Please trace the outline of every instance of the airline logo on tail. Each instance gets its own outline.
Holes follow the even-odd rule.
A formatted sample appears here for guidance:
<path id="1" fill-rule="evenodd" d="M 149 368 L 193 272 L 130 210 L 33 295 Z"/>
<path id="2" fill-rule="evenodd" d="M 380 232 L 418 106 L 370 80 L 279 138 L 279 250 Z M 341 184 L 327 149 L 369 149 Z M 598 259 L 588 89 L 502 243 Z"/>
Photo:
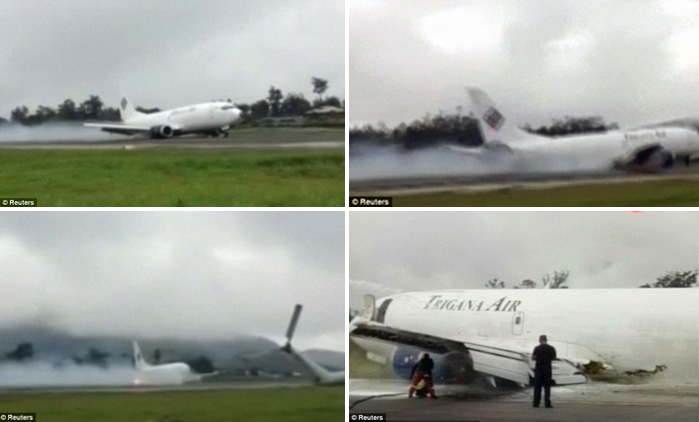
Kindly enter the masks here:
<path id="1" fill-rule="evenodd" d="M 124 96 L 121 101 L 121 108 L 124 109 L 125 109 L 128 103 L 127 99 Z"/>
<path id="2" fill-rule="evenodd" d="M 483 116 L 483 120 L 493 129 L 497 131 L 501 128 L 505 121 L 504 117 L 498 110 L 493 107 L 490 107 Z"/>

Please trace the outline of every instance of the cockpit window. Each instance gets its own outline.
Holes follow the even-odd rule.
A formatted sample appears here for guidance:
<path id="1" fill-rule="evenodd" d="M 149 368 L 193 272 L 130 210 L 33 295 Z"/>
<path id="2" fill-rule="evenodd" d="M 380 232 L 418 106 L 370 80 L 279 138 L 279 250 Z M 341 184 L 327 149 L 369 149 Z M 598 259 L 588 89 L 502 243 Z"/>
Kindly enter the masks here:
<path id="1" fill-rule="evenodd" d="M 222 105 L 221 110 L 230 110 L 235 108 L 235 106 L 233 105 L 225 105 L 227 106 L 223 106 Z"/>

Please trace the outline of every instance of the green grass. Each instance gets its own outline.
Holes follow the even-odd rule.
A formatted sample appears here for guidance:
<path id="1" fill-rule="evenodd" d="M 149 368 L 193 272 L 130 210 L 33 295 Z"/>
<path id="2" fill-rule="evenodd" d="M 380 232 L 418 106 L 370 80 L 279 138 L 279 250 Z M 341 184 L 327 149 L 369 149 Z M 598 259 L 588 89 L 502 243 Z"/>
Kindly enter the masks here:
<path id="1" fill-rule="evenodd" d="M 205 391 L 142 393 L 137 392 L 121 393 L 87 393 L 83 394 L 61 393 L 0 395 L 0 412 L 37 413 L 37 421 L 46 422 L 197 422 L 243 421 L 248 422 L 286 421 L 291 422 L 313 422 L 344 421 L 345 411 L 344 386 L 323 388 L 314 387 L 263 389 L 240 389 Z"/>
<path id="2" fill-rule="evenodd" d="M 344 206 L 344 150 L 319 150 L 259 152 L 169 149 L 145 149 L 141 150 L 0 150 L 0 197 L 37 198 L 38 206 L 227 206 Z"/>
<path id="3" fill-rule="evenodd" d="M 546 206 L 557 207 L 649 207 L 672 206 L 699 206 L 699 181 L 687 180 L 665 180 L 661 181 L 599 185 L 586 185 L 534 190 L 526 189 L 505 189 L 496 191 L 469 193 L 455 191 L 440 193 L 394 196 L 393 206 L 460 206 L 475 207 L 479 206 L 498 207 L 542 207 Z"/>

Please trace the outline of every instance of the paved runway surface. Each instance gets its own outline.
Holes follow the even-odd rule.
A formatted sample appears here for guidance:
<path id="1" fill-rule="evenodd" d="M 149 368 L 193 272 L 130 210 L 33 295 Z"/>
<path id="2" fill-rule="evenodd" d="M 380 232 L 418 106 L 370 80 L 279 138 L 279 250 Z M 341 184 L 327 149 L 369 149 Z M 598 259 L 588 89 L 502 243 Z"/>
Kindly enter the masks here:
<path id="1" fill-rule="evenodd" d="M 485 422 L 504 421 L 553 421 L 604 422 L 618 421 L 639 422 L 699 422 L 699 385 L 621 385 L 601 383 L 593 383 L 575 386 L 557 387 L 552 390 L 554 409 L 532 408 L 532 388 L 508 393 L 463 392 L 459 393 L 441 391 L 445 395 L 436 400 L 428 399 L 408 399 L 405 392 L 390 394 L 385 387 L 380 392 L 383 396 L 372 397 L 363 392 L 354 395 L 352 381 L 350 387 L 350 413 L 360 412 L 387 413 L 387 421 L 481 421 Z"/>
<path id="2" fill-rule="evenodd" d="M 210 138 L 184 137 L 159 140 L 126 138 L 111 140 L 88 140 L 36 141 L 4 142 L 0 143 L 0 149 L 21 149 L 54 150 L 66 149 L 103 150 L 159 149 L 179 149 L 260 151 L 294 149 L 336 149 L 344 148 L 344 141 L 338 136 L 338 141 L 319 140 L 311 135 L 305 139 L 301 136 L 287 139 L 275 139 L 259 141 L 252 141 L 232 135 L 227 138 Z"/>
<path id="3" fill-rule="evenodd" d="M 243 381 L 239 382 L 217 382 L 191 383 L 179 385 L 104 386 L 77 386 L 22 388 L 0 388 L 0 396 L 4 394 L 47 394 L 114 393 L 146 393 L 163 392 L 186 391 L 203 391 L 226 390 L 280 388 L 292 388 L 313 386 L 312 382 L 308 381 Z"/>
<path id="4" fill-rule="evenodd" d="M 477 421 L 486 422 L 509 421 L 542 421 L 609 422 L 619 421 L 632 422 L 697 422 L 699 418 L 699 405 L 619 403 L 583 403 L 555 402 L 553 409 L 533 408 L 529 402 L 458 400 L 448 398 L 435 400 L 425 399 L 408 399 L 379 400 L 361 403 L 350 410 L 350 414 L 358 412 L 366 412 L 387 413 L 386 421 Z"/>
<path id="5" fill-rule="evenodd" d="M 458 191 L 466 193 L 473 192 L 493 191 L 507 189 L 543 189 L 577 185 L 633 183 L 637 182 L 663 180 L 699 180 L 699 165 L 688 168 L 682 167 L 660 174 L 631 174 L 623 172 L 594 173 L 540 174 L 508 174 L 476 176 L 472 175 L 461 176 L 407 177 L 350 181 L 350 195 L 365 194 L 393 196 L 404 194 L 419 194 L 454 191 Z"/>

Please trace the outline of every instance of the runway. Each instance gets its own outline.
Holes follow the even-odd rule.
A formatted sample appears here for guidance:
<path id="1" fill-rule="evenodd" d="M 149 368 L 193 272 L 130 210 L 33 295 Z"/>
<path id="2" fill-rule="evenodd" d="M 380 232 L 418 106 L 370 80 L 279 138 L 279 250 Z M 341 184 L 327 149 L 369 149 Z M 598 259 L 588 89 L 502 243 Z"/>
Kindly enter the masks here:
<path id="1" fill-rule="evenodd" d="M 242 381 L 238 382 L 214 382 L 192 383 L 177 385 L 143 385 L 121 386 L 71 386 L 8 388 L 0 388 L 0 395 L 9 394 L 79 394 L 104 393 L 144 393 L 177 392 L 208 391 L 228 390 L 282 388 L 295 388 L 312 386 L 313 384 L 309 381 Z"/>
<path id="2" fill-rule="evenodd" d="M 603 185 L 647 182 L 663 180 L 699 180 L 699 166 L 686 168 L 682 167 L 660 174 L 631 174 L 623 172 L 569 173 L 552 174 L 546 173 L 483 175 L 406 177 L 350 181 L 350 195 L 370 194 L 380 196 L 389 196 L 451 192 L 473 193 L 514 189 L 527 189 L 536 190 L 581 185 Z"/>
<path id="3" fill-rule="evenodd" d="M 306 149 L 335 149 L 344 148 L 344 141 L 319 141 L 311 138 L 307 140 L 295 139 L 287 141 L 279 140 L 254 142 L 244 139 L 237 139 L 233 136 L 229 138 L 199 138 L 187 137 L 166 139 L 162 140 L 142 139 L 96 140 L 28 141 L 6 142 L 0 143 L 0 149 L 45 150 L 121 150 L 144 149 L 176 149 L 262 151 L 269 150 Z"/>
<path id="4" fill-rule="evenodd" d="M 556 387 L 552 388 L 553 409 L 532 408 L 532 389 L 489 397 L 481 393 L 446 394 L 436 400 L 428 399 L 408 399 L 405 393 L 374 397 L 354 394 L 350 386 L 350 414 L 360 412 L 387 413 L 387 421 L 479 421 L 487 422 L 504 421 L 558 421 L 603 422 L 614 421 L 659 422 L 669 421 L 692 422 L 699 420 L 699 387 L 695 385 L 658 386 L 652 385 L 618 385 L 593 383 L 568 387 Z"/>

